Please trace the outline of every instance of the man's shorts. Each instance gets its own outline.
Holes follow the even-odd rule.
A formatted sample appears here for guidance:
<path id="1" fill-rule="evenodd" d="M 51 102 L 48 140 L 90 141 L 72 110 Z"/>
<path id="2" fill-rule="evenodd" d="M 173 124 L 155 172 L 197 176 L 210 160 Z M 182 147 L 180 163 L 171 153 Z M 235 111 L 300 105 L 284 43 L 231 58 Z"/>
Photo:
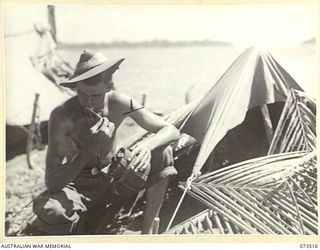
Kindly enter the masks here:
<path id="1" fill-rule="evenodd" d="M 69 185 L 60 191 L 53 194 L 46 191 L 34 200 L 33 209 L 38 218 L 36 223 L 39 230 L 47 234 L 55 235 L 72 234 L 78 234 L 83 233 L 83 224 L 84 218 L 88 211 L 96 210 L 96 208 L 105 206 L 109 203 L 114 202 L 110 196 L 110 177 L 106 174 L 102 172 L 96 176 L 88 174 L 86 175 L 81 175 L 76 179 L 75 179 L 73 184 Z M 164 149 L 160 148 L 152 151 L 151 164 L 151 168 L 148 180 L 148 186 L 164 178 L 178 174 L 174 167 L 172 148 L 169 146 Z"/>

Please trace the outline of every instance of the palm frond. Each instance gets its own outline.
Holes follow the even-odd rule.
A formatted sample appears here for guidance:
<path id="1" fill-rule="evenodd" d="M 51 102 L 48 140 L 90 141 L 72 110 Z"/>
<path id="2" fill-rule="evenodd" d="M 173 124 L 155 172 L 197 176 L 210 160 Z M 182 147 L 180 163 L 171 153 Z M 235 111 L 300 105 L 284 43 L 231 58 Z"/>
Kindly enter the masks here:
<path id="1" fill-rule="evenodd" d="M 245 161 L 207 174 L 200 177 L 193 182 L 189 194 L 210 208 L 176 226 L 166 233 L 202 233 L 253 234 L 317 234 L 317 207 L 316 156 L 315 152 L 295 152 L 268 156 Z M 181 187 L 185 188 L 185 183 L 181 183 Z"/>
<path id="2" fill-rule="evenodd" d="M 311 99 L 306 96 L 302 91 L 292 90 L 287 100 L 283 110 L 276 130 L 271 143 L 268 154 L 274 154 L 287 152 L 302 151 L 306 150 L 311 151 L 316 148 L 316 125 L 315 102 Z"/>

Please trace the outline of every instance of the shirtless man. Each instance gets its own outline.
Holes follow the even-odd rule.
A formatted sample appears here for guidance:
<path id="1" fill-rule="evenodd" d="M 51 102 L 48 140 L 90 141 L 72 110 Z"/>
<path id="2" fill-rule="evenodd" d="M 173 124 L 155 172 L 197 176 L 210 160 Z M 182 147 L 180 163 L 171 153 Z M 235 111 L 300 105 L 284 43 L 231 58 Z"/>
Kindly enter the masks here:
<path id="1" fill-rule="evenodd" d="M 178 139 L 179 132 L 175 127 L 146 109 L 130 98 L 115 91 L 113 85 L 112 76 L 124 59 L 111 62 L 100 53 L 92 53 L 85 50 L 81 55 L 73 75 L 61 84 L 62 86 L 77 89 L 77 96 L 71 98 L 53 110 L 49 120 L 49 140 L 46 161 L 45 180 L 48 191 L 34 201 L 34 210 L 41 223 L 41 229 L 49 234 L 83 233 L 85 215 L 89 212 L 94 212 L 97 207 L 104 207 L 109 201 L 108 192 L 110 188 L 110 181 L 107 174 L 99 169 L 109 164 L 119 145 L 117 138 L 117 129 L 126 117 L 131 117 L 140 126 L 155 134 L 139 143 L 132 149 L 130 167 L 136 171 L 145 171 L 151 164 L 150 177 L 166 169 L 166 174 L 159 180 L 147 188 L 147 200 L 144 215 L 142 234 L 152 233 L 152 226 L 154 218 L 158 215 L 167 187 L 169 176 L 176 174 L 173 165 L 172 152 L 168 146 L 171 142 Z M 111 129 L 107 130 L 92 132 L 92 130 L 104 116 Z"/>

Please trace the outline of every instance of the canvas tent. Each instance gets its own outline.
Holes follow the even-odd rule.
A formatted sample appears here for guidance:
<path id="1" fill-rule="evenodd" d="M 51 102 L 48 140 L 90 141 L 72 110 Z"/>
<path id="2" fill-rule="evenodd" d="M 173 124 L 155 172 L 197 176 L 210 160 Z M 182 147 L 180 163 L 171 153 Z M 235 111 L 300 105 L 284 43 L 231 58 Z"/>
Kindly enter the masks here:
<path id="1" fill-rule="evenodd" d="M 194 137 L 201 145 L 200 151 L 196 161 L 193 173 L 197 173 L 204 164 L 215 147 L 226 134 L 230 130 L 243 122 L 246 116 L 247 111 L 254 107 L 277 102 L 285 102 L 291 89 L 303 90 L 295 81 L 279 64 L 269 53 L 259 51 L 254 48 L 249 48 L 241 54 L 217 82 L 200 101 L 196 102 L 189 107 L 182 111 L 179 115 L 175 114 L 176 125 L 180 127 L 181 131 Z"/>
<path id="2" fill-rule="evenodd" d="M 260 51 L 254 48 L 249 48 L 242 52 L 221 77 L 203 97 L 188 104 L 169 115 L 166 119 L 179 128 L 181 132 L 190 135 L 196 139 L 201 146 L 195 165 L 194 173 L 200 170 L 216 147 L 226 134 L 243 122 L 248 116 L 248 110 L 252 110 L 260 107 L 264 105 L 273 105 L 279 103 L 281 104 L 281 109 L 292 89 L 303 90 L 290 75 L 282 67 L 273 57 L 270 53 Z M 142 132 L 128 139 L 127 145 L 131 145 L 137 140 L 142 138 L 148 133 Z M 276 118 L 279 119 L 282 110 L 279 110 Z M 250 119 L 257 120 L 256 113 Z"/>
<path id="3" fill-rule="evenodd" d="M 35 30 L 34 32 L 22 35 L 10 37 L 5 37 L 5 76 L 6 112 L 6 123 L 12 125 L 25 125 L 30 123 L 34 98 L 36 93 L 40 93 L 41 121 L 45 121 L 48 120 L 51 110 L 60 103 L 67 99 L 70 95 L 65 93 L 50 81 L 34 67 L 30 59 L 40 47 L 43 42 L 39 37 Z"/>
<path id="4" fill-rule="evenodd" d="M 53 40 L 50 41 L 50 33 L 47 29 L 44 36 L 39 36 L 34 26 L 27 22 L 30 26 L 20 24 L 16 30 L 10 23 L 15 23 L 9 18 L 6 23 L 5 36 L 4 44 L 5 48 L 4 62 L 5 68 L 4 70 L 5 76 L 4 80 L 5 84 L 5 102 L 6 124 L 6 148 L 7 158 L 16 154 L 15 150 L 21 151 L 25 150 L 26 139 L 27 135 L 26 129 L 31 121 L 33 111 L 33 107 L 36 93 L 40 94 L 39 101 L 40 110 L 39 114 L 40 122 L 46 123 L 53 108 L 62 102 L 71 97 L 71 94 L 64 91 L 58 87 L 55 83 L 51 81 L 41 72 L 36 67 L 34 57 L 42 53 L 44 56 L 55 51 L 56 47 Z M 22 16 L 19 20 L 23 20 Z"/>
<path id="5" fill-rule="evenodd" d="M 275 128 L 277 124 L 281 111 L 283 105 L 290 93 L 291 89 L 303 90 L 295 81 L 268 52 L 261 52 L 254 48 L 250 48 L 241 53 L 240 55 L 222 76 L 213 86 L 203 98 L 174 113 L 169 120 L 179 127 L 182 132 L 190 135 L 197 139 L 200 145 L 200 149 L 193 166 L 193 174 L 199 173 L 204 165 L 208 166 L 208 159 L 222 140 L 225 140 L 227 134 L 230 138 L 230 132 L 241 127 L 253 110 L 262 109 L 259 117 L 251 114 L 253 123 L 258 123 L 260 119 L 267 119 L 269 116 L 264 116 L 262 108 L 269 110 L 274 105 L 281 104 L 278 116 L 276 118 Z M 268 146 L 266 144 L 264 154 L 254 155 L 245 159 L 267 155 Z M 249 129 L 250 130 L 245 132 L 253 137 L 257 136 Z M 257 135 L 261 137 L 261 132 Z M 233 154 L 230 150 L 228 154 Z"/>

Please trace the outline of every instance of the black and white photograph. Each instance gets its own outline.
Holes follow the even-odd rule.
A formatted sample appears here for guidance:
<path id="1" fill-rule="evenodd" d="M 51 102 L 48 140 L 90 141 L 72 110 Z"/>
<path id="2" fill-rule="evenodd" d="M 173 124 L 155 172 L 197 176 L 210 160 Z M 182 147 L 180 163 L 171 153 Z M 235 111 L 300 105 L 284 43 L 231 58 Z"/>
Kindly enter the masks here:
<path id="1" fill-rule="evenodd" d="M 118 236 L 139 237 L 143 235 L 165 236 L 192 235 L 205 235 L 213 238 L 218 235 L 259 235 L 318 235 L 318 210 L 316 136 L 317 70 L 317 43 L 319 7 L 317 2 L 305 2 L 178 4 L 90 4 L 2 3 L 4 53 L 3 57 L 4 107 L 5 132 L 4 192 L 3 237 L 17 239 L 22 237 Z"/>

